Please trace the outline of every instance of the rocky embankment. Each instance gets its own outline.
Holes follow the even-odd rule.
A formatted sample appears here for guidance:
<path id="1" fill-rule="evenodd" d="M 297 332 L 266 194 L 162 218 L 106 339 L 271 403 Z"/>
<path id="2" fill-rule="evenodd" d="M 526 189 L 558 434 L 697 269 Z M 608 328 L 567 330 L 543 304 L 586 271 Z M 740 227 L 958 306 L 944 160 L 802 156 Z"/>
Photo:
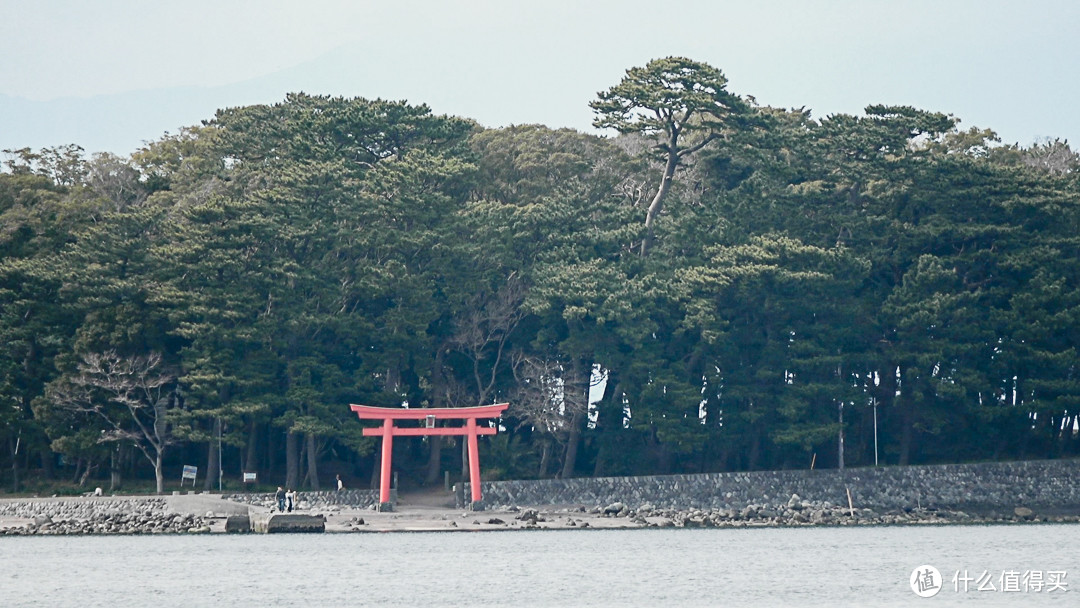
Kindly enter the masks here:
<path id="1" fill-rule="evenodd" d="M 661 527 L 695 528 L 728 527 L 1039 523 L 1080 523 L 1080 460 L 1071 460 L 852 469 L 844 471 L 783 471 L 610 478 L 586 478 L 484 482 L 484 514 L 445 507 L 453 502 L 451 494 L 405 499 L 391 511 L 377 511 L 378 493 L 366 489 L 334 492 L 301 492 L 296 516 L 317 517 L 327 532 L 446 530 L 628 528 Z M 0 499 L 0 535 L 143 534 L 226 532 L 229 516 L 270 515 L 277 505 L 272 493 L 226 495 L 191 494 L 167 496 Z"/>
<path id="2" fill-rule="evenodd" d="M 625 504 L 634 509 L 649 505 L 661 508 L 717 512 L 755 510 L 786 510 L 791 495 L 815 505 L 831 504 L 845 510 L 851 504 L 856 511 L 870 509 L 876 515 L 892 514 L 902 518 L 914 512 L 938 513 L 961 512 L 988 517 L 995 521 L 1015 516 L 1014 509 L 1029 509 L 1038 514 L 1080 514 L 1080 459 L 1065 460 L 918 466 L 870 467 L 843 470 L 799 470 L 716 473 L 658 476 L 552 479 L 483 482 L 483 498 L 489 505 L 523 506 L 559 505 L 564 506 Z"/>
<path id="3" fill-rule="evenodd" d="M 953 510 L 914 508 L 878 512 L 868 508 L 861 509 L 835 505 L 828 502 L 802 500 L 798 495 L 793 495 L 785 504 L 752 504 L 739 509 L 724 508 L 690 509 L 657 508 L 647 504 L 634 509 L 621 502 L 613 503 L 603 507 L 595 507 L 589 512 L 602 517 L 623 518 L 640 526 L 697 528 L 718 527 L 889 525 L 959 524 L 994 524 L 1031 522 L 1080 523 L 1080 514 L 1041 514 L 1025 507 L 1018 507 L 1006 512 L 989 511 L 976 514 Z"/>
<path id="4" fill-rule="evenodd" d="M 211 532 L 210 519 L 189 513 L 179 513 L 169 509 L 166 499 L 141 497 L 126 499 L 105 499 L 6 501 L 0 504 L 0 518 L 8 523 L 0 527 L 0 535 L 173 534 L 206 533 Z"/>

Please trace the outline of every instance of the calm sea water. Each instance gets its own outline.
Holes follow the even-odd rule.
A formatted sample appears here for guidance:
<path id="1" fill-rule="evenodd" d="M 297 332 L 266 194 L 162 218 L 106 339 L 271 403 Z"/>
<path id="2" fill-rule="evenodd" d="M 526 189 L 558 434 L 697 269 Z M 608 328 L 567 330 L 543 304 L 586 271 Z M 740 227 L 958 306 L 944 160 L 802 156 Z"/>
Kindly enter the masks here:
<path id="1" fill-rule="evenodd" d="M 761 529 L 538 531 L 299 535 L 84 537 L 9 537 L 0 539 L 0 606 L 185 606 L 290 606 L 302 608 L 344 606 L 788 606 L 797 607 L 955 605 L 1004 606 L 1080 606 L 1080 525 L 1060 525 Z M 977 591 L 975 581 L 955 592 L 952 579 L 957 569 L 973 578 L 986 572 L 997 589 L 1002 572 L 1065 571 L 1068 591 Z M 934 565 L 943 575 L 943 588 L 934 598 L 918 598 L 908 583 L 912 570 L 923 564 Z"/>

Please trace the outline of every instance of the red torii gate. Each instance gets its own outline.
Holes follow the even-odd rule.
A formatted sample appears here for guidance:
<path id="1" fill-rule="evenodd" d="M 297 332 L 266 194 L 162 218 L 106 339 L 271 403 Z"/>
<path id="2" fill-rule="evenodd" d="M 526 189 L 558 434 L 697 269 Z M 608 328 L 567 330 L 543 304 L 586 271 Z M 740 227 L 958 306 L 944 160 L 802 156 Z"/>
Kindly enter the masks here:
<path id="1" fill-rule="evenodd" d="M 508 408 L 508 403 L 484 406 L 457 408 L 423 408 L 411 409 L 389 408 L 352 404 L 350 408 L 363 420 L 382 420 L 382 428 L 363 428 L 363 436 L 382 436 L 380 484 L 380 510 L 391 510 L 390 489 L 392 446 L 394 436 L 451 436 L 464 435 L 468 437 L 468 446 L 472 507 L 476 509 L 482 508 L 477 435 L 495 435 L 498 431 L 495 427 L 477 426 L 477 418 L 497 418 Z M 465 427 L 434 427 L 434 421 L 440 419 L 465 419 Z M 394 420 L 410 420 L 425 421 L 425 426 L 415 427 L 394 427 Z"/>

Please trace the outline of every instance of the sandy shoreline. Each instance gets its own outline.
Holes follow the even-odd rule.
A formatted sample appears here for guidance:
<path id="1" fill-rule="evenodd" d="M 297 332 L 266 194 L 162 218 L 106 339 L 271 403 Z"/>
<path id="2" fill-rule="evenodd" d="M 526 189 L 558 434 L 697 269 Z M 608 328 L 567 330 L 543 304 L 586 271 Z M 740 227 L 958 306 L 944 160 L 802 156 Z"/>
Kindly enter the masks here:
<path id="1" fill-rule="evenodd" d="M 537 519 L 519 519 L 526 510 L 516 512 L 503 510 L 476 511 L 414 506 L 401 508 L 393 512 L 381 512 L 369 510 L 345 510 L 326 513 L 326 532 L 397 532 L 470 531 L 520 529 L 548 529 L 633 528 L 643 527 L 624 518 L 605 518 L 594 514 L 579 512 L 537 511 Z"/>

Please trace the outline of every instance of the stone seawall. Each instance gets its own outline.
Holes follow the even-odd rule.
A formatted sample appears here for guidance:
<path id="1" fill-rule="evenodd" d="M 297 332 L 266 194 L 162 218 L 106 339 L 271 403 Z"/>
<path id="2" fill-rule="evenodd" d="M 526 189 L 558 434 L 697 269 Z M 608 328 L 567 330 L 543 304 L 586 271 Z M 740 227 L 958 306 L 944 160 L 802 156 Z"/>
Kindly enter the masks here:
<path id="1" fill-rule="evenodd" d="M 854 507 L 873 509 L 880 512 L 925 509 L 979 511 L 1012 510 L 1018 507 L 1029 507 L 1049 511 L 1080 513 L 1080 460 L 1058 460 L 952 465 L 865 468 L 837 470 L 721 473 L 688 475 L 590 478 L 550 480 L 486 482 L 482 484 L 484 503 L 494 506 L 558 505 L 596 506 L 623 503 L 632 509 L 645 505 L 657 508 L 690 509 L 741 509 L 751 506 L 785 506 L 794 494 L 802 500 L 847 507 L 849 490 Z"/>
<path id="2" fill-rule="evenodd" d="M 355 509 L 362 509 L 371 507 L 379 504 L 379 492 L 375 490 L 348 489 L 340 491 L 300 491 L 298 498 L 298 508 L 305 511 L 315 509 L 329 509 L 336 507 Z M 239 493 L 222 496 L 225 500 L 263 507 L 271 509 L 276 508 L 277 502 L 273 493 Z M 396 490 L 392 490 L 392 499 L 396 501 Z"/>

